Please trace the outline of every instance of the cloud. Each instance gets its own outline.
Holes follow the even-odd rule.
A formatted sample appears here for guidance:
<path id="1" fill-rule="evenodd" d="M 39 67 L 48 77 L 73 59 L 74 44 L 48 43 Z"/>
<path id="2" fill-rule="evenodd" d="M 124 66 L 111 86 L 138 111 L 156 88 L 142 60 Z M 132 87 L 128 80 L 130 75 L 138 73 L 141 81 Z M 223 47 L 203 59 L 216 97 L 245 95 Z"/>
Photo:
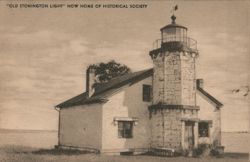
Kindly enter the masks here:
<path id="1" fill-rule="evenodd" d="M 14 126 L 15 121 L 24 118 L 18 129 L 22 127 L 26 128 L 29 121 L 33 119 L 35 124 L 42 124 L 35 120 L 40 115 L 34 114 L 41 110 L 41 114 L 51 113 L 55 105 L 84 91 L 85 83 L 85 71 L 88 64 L 108 61 L 114 59 L 129 66 L 135 70 L 147 67 L 151 67 L 151 61 L 147 51 L 148 44 L 143 42 L 135 42 L 125 39 L 118 43 L 113 43 L 108 41 L 104 41 L 99 44 L 95 44 L 89 39 L 57 31 L 49 30 L 28 31 L 23 26 L 2 30 L 0 32 L 3 36 L 0 40 L 3 50 L 0 51 L 0 60 L 1 66 L 0 75 L 5 77 L 0 81 L 2 90 L 0 96 L 5 96 L 0 99 L 1 107 L 5 107 L 5 112 L 0 116 L 4 119 L 0 121 L 0 127 Z M 18 115 L 12 115 L 10 111 L 16 112 Z M 11 98 L 12 102 L 8 102 Z M 26 113 L 27 118 L 24 117 Z M 56 129 L 51 127 L 49 129 Z"/>
<path id="2" fill-rule="evenodd" d="M 216 80 L 219 84 L 220 79 L 224 79 L 233 78 L 229 81 L 236 79 L 235 85 L 237 81 L 238 82 L 246 81 L 246 77 L 242 80 L 237 79 L 235 76 L 236 73 L 246 76 L 248 75 L 249 63 L 250 56 L 248 54 L 248 40 L 247 36 L 243 34 L 235 35 L 231 35 L 228 33 L 215 29 L 211 30 L 201 32 L 197 32 L 193 35 L 195 35 L 199 41 L 200 58 L 198 58 L 198 63 L 199 69 L 198 73 L 201 75 L 206 72 L 207 77 L 212 76 L 209 78 L 216 78 Z"/>
<path id="3" fill-rule="evenodd" d="M 0 38 L 1 46 L 2 48 L 0 52 L 0 64 L 1 68 L 0 73 L 1 78 L 0 85 L 0 96 L 1 116 L 0 127 L 27 128 L 25 129 L 40 127 L 40 129 L 56 129 L 57 124 L 46 124 L 43 120 L 52 117 L 49 121 L 52 121 L 54 117 L 57 120 L 57 117 L 49 114 L 54 114 L 53 106 L 59 103 L 62 99 L 66 99 L 66 96 L 70 97 L 84 90 L 83 88 L 79 90 L 79 87 L 82 87 L 81 64 L 79 63 L 83 57 L 82 55 L 88 50 L 87 43 L 83 38 L 72 37 L 70 34 L 49 30 L 34 31 L 32 32 L 26 31 L 24 27 L 16 28 L 17 27 L 4 30 L 2 28 L 0 33 L 3 37 Z M 18 124 L 15 122 L 20 121 L 23 121 Z M 34 120 L 33 124 L 29 123 Z M 10 112 L 15 112 L 15 116 L 14 114 Z"/>
<path id="4" fill-rule="evenodd" d="M 152 63 L 151 59 L 148 53 L 149 49 L 149 47 L 148 43 L 142 42 L 136 42 L 129 40 L 124 40 L 119 44 L 115 46 L 110 45 L 108 44 L 104 46 L 94 49 L 93 52 L 97 55 L 96 60 L 97 58 L 96 62 L 108 61 L 109 60 L 114 59 L 126 65 L 135 71 L 135 70 L 139 70 L 149 68 L 153 66 Z"/>
<path id="5" fill-rule="evenodd" d="M 197 61 L 197 77 L 204 79 L 205 83 L 205 89 L 210 93 L 216 98 L 224 104 L 224 106 L 222 109 L 222 129 L 228 131 L 228 130 L 235 131 L 244 130 L 248 130 L 248 119 L 249 115 L 248 111 L 250 104 L 249 97 L 244 96 L 239 94 L 232 93 L 231 89 L 237 89 L 244 86 L 249 86 L 249 70 L 250 66 L 249 61 L 250 59 L 248 43 L 249 43 L 249 38 L 243 33 L 237 33 L 229 28 L 227 28 L 231 31 L 225 31 L 225 29 L 220 27 L 214 28 L 196 30 L 200 32 L 193 32 L 193 37 L 198 40 L 198 47 L 200 55 Z"/>

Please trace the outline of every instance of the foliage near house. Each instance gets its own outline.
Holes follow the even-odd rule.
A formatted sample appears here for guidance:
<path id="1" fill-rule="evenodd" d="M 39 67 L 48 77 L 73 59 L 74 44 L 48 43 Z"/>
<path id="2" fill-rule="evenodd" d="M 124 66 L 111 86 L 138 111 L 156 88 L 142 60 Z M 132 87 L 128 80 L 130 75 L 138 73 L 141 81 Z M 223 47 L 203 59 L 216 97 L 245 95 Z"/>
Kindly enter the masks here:
<path id="1" fill-rule="evenodd" d="M 88 67 L 89 68 L 95 69 L 95 74 L 99 82 L 104 83 L 102 82 L 107 82 L 113 78 L 116 77 L 121 76 L 123 75 L 131 72 L 130 68 L 125 65 L 119 63 L 113 60 L 110 61 L 106 63 L 100 62 L 102 63 L 97 64 L 93 64 Z"/>

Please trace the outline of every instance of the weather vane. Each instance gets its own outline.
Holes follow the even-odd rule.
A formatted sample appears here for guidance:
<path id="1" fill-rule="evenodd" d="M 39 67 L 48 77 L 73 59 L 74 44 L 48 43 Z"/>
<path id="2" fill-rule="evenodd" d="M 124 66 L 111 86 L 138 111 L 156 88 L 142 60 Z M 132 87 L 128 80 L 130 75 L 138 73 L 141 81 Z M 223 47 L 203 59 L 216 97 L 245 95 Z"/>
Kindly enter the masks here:
<path id="1" fill-rule="evenodd" d="M 175 5 L 171 10 L 171 12 L 174 16 L 174 12 L 178 9 L 178 5 Z"/>

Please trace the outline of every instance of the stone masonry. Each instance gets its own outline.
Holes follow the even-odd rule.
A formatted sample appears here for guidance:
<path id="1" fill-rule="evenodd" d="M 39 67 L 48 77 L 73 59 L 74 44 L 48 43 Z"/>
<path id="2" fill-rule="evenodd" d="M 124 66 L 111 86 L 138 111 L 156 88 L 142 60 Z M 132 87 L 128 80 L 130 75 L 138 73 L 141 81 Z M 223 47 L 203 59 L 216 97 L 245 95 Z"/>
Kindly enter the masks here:
<path id="1" fill-rule="evenodd" d="M 184 137 L 183 126 L 185 127 L 185 120 L 189 120 L 193 121 L 198 118 L 198 110 L 195 102 L 196 98 L 195 59 L 196 54 L 191 51 L 180 48 L 177 50 L 169 50 L 161 46 L 160 50 L 153 51 L 152 59 L 154 64 L 153 87 L 153 104 L 150 108 L 151 136 L 151 148 L 169 148 L 177 150 L 180 150 L 186 147 L 183 141 Z M 193 128 L 196 130 L 198 128 Z"/>
<path id="2" fill-rule="evenodd" d="M 174 105 L 190 105 L 195 106 L 195 84 L 196 86 L 195 77 L 195 62 L 193 57 L 183 52 L 170 52 L 166 51 L 165 53 L 159 54 L 154 60 L 153 58 L 154 67 L 153 90 L 153 104 L 161 103 L 165 104 Z"/>
<path id="3" fill-rule="evenodd" d="M 181 145 L 181 110 L 179 109 L 163 109 L 153 112 L 153 114 L 154 114 L 151 119 L 152 128 L 151 145 L 152 148 L 161 148 L 161 147 L 165 148 L 169 148 L 180 149 Z"/>

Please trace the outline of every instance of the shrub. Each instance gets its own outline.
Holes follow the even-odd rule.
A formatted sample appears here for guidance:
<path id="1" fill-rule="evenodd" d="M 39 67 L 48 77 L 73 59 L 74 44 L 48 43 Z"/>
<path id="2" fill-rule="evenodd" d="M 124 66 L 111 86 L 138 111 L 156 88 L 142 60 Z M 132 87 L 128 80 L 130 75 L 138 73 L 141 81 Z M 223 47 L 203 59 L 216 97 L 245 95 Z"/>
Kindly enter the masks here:
<path id="1" fill-rule="evenodd" d="M 199 144 L 197 148 L 193 150 L 194 157 L 195 156 L 200 156 L 205 155 L 205 156 L 209 155 L 209 153 L 211 149 L 211 145 L 207 144 Z"/>
<path id="2" fill-rule="evenodd" d="M 211 150 L 210 155 L 211 153 L 211 156 L 219 157 L 223 157 L 224 151 L 224 147 L 222 146 L 214 146 Z"/>

